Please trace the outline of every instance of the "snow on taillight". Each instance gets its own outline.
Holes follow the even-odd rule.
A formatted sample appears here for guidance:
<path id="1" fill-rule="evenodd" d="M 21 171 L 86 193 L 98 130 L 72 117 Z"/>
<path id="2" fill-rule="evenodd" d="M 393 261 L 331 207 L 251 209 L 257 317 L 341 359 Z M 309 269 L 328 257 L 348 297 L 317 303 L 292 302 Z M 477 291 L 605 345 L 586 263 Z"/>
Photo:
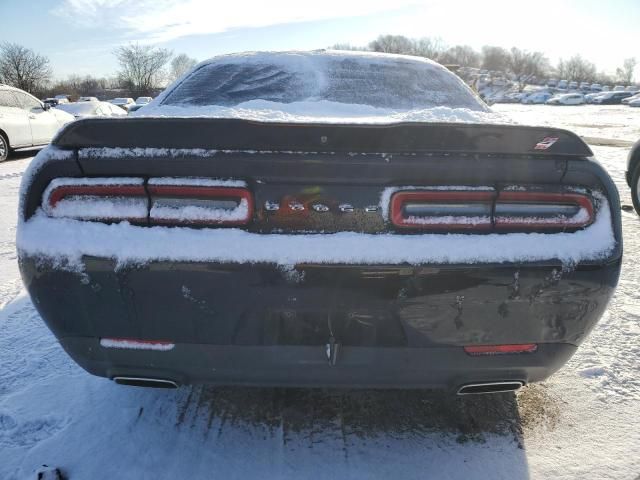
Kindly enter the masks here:
<path id="1" fill-rule="evenodd" d="M 594 206 L 590 197 L 584 194 L 572 192 L 561 192 L 555 193 L 535 191 L 516 191 L 506 190 L 499 193 L 495 206 L 494 221 L 496 229 L 503 230 L 517 230 L 562 229 L 566 228 L 575 229 L 589 226 L 594 220 Z"/>
<path id="2" fill-rule="evenodd" d="M 43 209 L 48 216 L 86 220 L 118 221 L 123 220 L 134 221 L 146 221 L 147 215 L 147 199 L 143 178 L 59 178 L 53 180 L 45 191 L 43 199 Z"/>
<path id="3" fill-rule="evenodd" d="M 408 190 L 395 192 L 391 197 L 390 206 L 390 219 L 394 226 L 404 228 L 435 231 L 456 229 L 467 230 L 489 230 L 492 226 L 491 217 L 495 191 L 491 190 Z"/>
<path id="4" fill-rule="evenodd" d="M 220 181 L 204 179 L 157 178 L 148 181 L 148 190 L 151 197 L 150 222 L 158 224 L 240 226 L 249 223 L 253 216 L 253 195 L 247 188 L 245 183 L 240 181 Z"/>

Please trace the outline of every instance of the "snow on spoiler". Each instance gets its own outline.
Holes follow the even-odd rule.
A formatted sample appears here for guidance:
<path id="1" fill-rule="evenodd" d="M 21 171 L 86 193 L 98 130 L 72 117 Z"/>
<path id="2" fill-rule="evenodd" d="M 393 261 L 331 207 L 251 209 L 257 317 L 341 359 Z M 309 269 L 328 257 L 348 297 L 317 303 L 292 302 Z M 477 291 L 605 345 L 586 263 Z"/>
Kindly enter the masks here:
<path id="1" fill-rule="evenodd" d="M 190 149 L 282 151 L 382 153 L 433 152 L 487 154 L 541 155 L 588 157 L 594 155 L 589 147 L 574 133 L 560 129 L 514 125 L 415 122 L 387 124 L 319 124 L 260 122 L 237 119 L 207 118 L 146 118 L 86 119 L 68 124 L 54 139 L 53 144 L 61 148 L 114 147 L 133 148 L 137 147 Z"/>

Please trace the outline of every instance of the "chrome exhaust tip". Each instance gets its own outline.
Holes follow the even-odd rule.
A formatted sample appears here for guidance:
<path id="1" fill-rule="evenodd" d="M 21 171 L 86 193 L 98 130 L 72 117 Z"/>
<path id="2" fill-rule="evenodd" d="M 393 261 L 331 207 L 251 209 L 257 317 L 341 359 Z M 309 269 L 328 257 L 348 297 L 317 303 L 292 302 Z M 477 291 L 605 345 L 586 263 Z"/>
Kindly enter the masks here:
<path id="1" fill-rule="evenodd" d="M 134 377 L 116 376 L 111 379 L 118 384 L 122 385 L 142 387 L 161 388 L 169 388 L 174 389 L 178 387 L 177 383 L 171 380 L 161 379 L 155 379 L 139 377 Z"/>
<path id="2" fill-rule="evenodd" d="M 511 392 L 516 391 L 524 385 L 524 382 L 518 381 L 508 381 L 504 382 L 488 382 L 469 384 L 464 385 L 459 388 L 456 395 L 486 394 L 492 393 Z"/>

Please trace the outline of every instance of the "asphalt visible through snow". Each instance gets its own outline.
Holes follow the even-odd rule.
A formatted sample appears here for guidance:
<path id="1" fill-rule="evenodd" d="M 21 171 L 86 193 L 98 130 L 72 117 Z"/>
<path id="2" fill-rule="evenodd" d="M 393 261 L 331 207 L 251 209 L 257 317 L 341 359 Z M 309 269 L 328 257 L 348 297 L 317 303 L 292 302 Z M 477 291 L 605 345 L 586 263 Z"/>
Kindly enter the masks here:
<path id="1" fill-rule="evenodd" d="M 349 390 L 183 387 L 175 391 L 136 389 L 87 375 L 67 357 L 45 326 L 24 291 L 18 273 L 14 243 L 19 183 L 31 156 L 24 154 L 0 165 L 0 479 L 35 479 L 35 471 L 44 464 L 60 467 L 71 479 L 252 478 L 345 478 L 548 479 L 635 479 L 640 471 L 640 297 L 640 269 L 635 255 L 640 252 L 640 220 L 634 212 L 623 211 L 625 256 L 619 288 L 603 319 L 566 367 L 544 383 L 527 386 L 520 393 L 455 398 L 446 393 L 411 390 Z M 632 204 L 624 179 L 625 161 L 629 143 L 640 137 L 640 110 L 623 107 L 563 107 L 500 105 L 495 108 L 524 121 L 566 127 L 591 140 L 595 154 L 611 174 L 620 190 L 623 206 Z"/>

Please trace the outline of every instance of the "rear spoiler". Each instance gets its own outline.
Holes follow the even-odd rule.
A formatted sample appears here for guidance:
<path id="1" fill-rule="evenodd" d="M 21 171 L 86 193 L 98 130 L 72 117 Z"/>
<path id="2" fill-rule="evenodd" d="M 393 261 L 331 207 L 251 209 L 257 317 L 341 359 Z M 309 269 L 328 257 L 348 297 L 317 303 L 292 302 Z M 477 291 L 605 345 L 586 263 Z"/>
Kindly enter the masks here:
<path id="1" fill-rule="evenodd" d="M 89 148 L 93 147 L 152 148 L 234 150 L 370 153 L 451 153 L 514 155 L 570 156 L 589 157 L 593 155 L 589 147 L 574 133 L 560 129 L 514 125 L 409 122 L 389 124 L 335 124 L 258 122 L 239 119 L 209 118 L 134 117 L 121 119 L 84 119 L 68 124 L 54 139 L 53 144 L 61 148 Z"/>

